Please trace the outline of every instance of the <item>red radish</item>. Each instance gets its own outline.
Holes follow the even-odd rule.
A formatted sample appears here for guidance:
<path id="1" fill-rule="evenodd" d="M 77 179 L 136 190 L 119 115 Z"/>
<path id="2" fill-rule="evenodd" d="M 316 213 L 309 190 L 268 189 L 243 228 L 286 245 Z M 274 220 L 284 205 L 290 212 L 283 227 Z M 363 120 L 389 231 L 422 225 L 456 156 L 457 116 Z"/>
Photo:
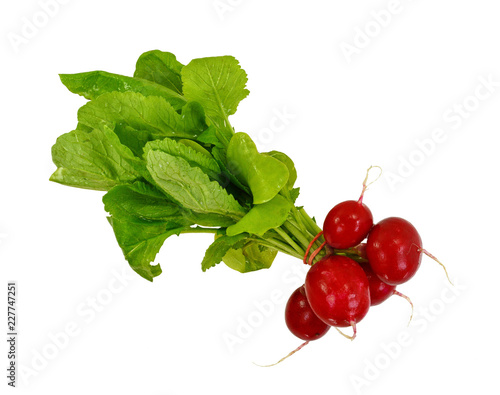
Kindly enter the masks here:
<path id="1" fill-rule="evenodd" d="M 371 306 L 379 305 L 386 300 L 396 292 L 396 286 L 385 283 L 374 273 L 369 263 L 367 262 L 358 262 L 364 271 L 368 279 L 370 291 L 370 296 Z M 366 243 L 362 243 L 355 248 L 361 258 L 367 259 L 366 250 Z"/>
<path id="2" fill-rule="evenodd" d="M 323 233 L 326 243 L 333 248 L 340 249 L 346 249 L 355 246 L 365 239 L 373 225 L 373 217 L 371 212 L 367 206 L 360 201 L 349 200 L 340 203 L 331 209 L 325 219 L 323 227 Z"/>
<path id="3" fill-rule="evenodd" d="M 406 220 L 398 217 L 390 217 L 381 221 L 373 227 L 368 236 L 366 251 L 370 265 L 376 275 L 384 282 L 390 285 L 396 285 L 404 283 L 414 276 L 420 265 L 422 248 L 421 249 L 422 242 L 418 232 L 412 224 Z"/>
<path id="4" fill-rule="evenodd" d="M 356 324 L 367 314 L 370 304 L 369 284 L 365 273 L 358 263 L 348 257 L 336 255 L 331 255 L 323 258 L 312 266 L 306 277 L 305 284 L 306 295 L 312 309 L 318 317 L 328 325 L 338 327 L 345 327 L 352 326 L 354 331 L 353 339 L 356 335 Z"/>
<path id="5" fill-rule="evenodd" d="M 312 310 L 306 296 L 304 286 L 301 286 L 294 291 L 288 301 L 285 310 L 285 321 L 288 328 L 294 335 L 303 340 L 309 341 L 318 339 L 327 333 L 330 328 L 331 327 L 318 318 Z"/>
<path id="6" fill-rule="evenodd" d="M 355 246 L 365 239 L 373 225 L 373 217 L 371 212 L 367 206 L 363 203 L 364 194 L 367 189 L 375 180 L 368 184 L 367 183 L 370 170 L 375 166 L 370 166 L 367 171 L 366 176 L 363 182 L 363 188 L 358 201 L 351 200 L 342 202 L 333 207 L 327 215 L 324 222 L 323 229 L 323 233 L 326 243 L 333 248 L 338 249 L 347 249 Z"/>
<path id="7" fill-rule="evenodd" d="M 307 345 L 310 341 L 318 339 L 325 335 L 331 327 L 318 318 L 312 310 L 306 296 L 304 286 L 301 286 L 292 293 L 287 303 L 285 310 L 285 321 L 287 326 L 292 333 L 299 338 L 306 341 L 297 348 L 275 363 L 268 365 L 255 365 L 263 367 L 270 367 L 280 363 Z"/>
<path id="8" fill-rule="evenodd" d="M 379 305 L 393 295 L 399 296 L 403 298 L 410 303 L 412 310 L 412 314 L 409 321 L 411 321 L 413 314 L 413 304 L 410 298 L 396 290 L 396 286 L 387 284 L 380 280 L 373 271 L 368 263 L 360 263 L 360 265 L 365 272 L 368 279 L 370 292 L 370 296 L 371 306 Z"/>
<path id="9" fill-rule="evenodd" d="M 365 272 L 368 279 L 370 291 L 370 296 L 371 306 L 379 305 L 386 300 L 396 292 L 396 286 L 385 283 L 377 276 L 375 274 L 371 268 L 368 263 L 360 263 L 360 265 Z"/>

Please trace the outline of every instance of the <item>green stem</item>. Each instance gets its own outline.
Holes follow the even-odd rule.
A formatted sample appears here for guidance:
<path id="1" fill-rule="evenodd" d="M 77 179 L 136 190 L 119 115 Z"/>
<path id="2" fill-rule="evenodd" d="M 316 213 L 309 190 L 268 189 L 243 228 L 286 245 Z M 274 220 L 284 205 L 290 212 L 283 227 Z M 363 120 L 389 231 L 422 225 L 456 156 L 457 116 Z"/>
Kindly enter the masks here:
<path id="1" fill-rule="evenodd" d="M 335 249 L 334 248 L 333 253 L 340 255 L 355 255 L 360 256 L 359 251 L 357 250 L 353 247 L 354 248 L 342 249 Z"/>
<path id="2" fill-rule="evenodd" d="M 299 208 L 299 212 L 304 220 L 305 220 L 305 224 L 308 230 L 314 235 L 315 235 L 322 231 L 322 230 L 309 216 L 303 208 Z"/>
<path id="3" fill-rule="evenodd" d="M 302 258 L 305 253 L 305 250 L 303 249 L 298 245 L 293 240 L 283 229 L 279 228 L 275 228 L 274 230 L 282 237 L 284 241 L 288 243 L 297 253 L 301 254 Z"/>
<path id="4" fill-rule="evenodd" d="M 303 233 L 308 233 L 308 238 L 309 236 L 314 237 L 315 235 L 316 234 L 311 234 L 305 225 L 301 215 L 300 214 L 296 206 L 293 206 L 292 211 L 292 213 L 300 229 Z"/>
<path id="5" fill-rule="evenodd" d="M 289 255 L 300 259 L 304 258 L 288 245 L 280 241 L 273 238 L 269 238 L 263 239 L 265 238 L 254 238 L 250 239 L 253 240 L 262 245 L 272 248 Z"/>
<path id="6" fill-rule="evenodd" d="M 315 257 L 312 263 L 314 264 L 315 263 L 320 260 L 329 253 L 327 251 L 324 247 L 322 250 L 318 252 L 318 253 Z M 313 250 L 310 253 L 311 255 L 314 250 Z"/>
<path id="7" fill-rule="evenodd" d="M 359 263 L 368 263 L 368 261 L 367 259 L 355 254 L 348 254 L 344 252 L 341 252 L 341 250 L 334 250 L 333 253 L 335 255 L 345 256 Z"/>
<path id="8" fill-rule="evenodd" d="M 227 149 L 228 144 L 229 146 L 229 141 L 220 130 L 216 129 L 216 132 L 215 132 L 218 139 L 224 146 Z M 231 126 L 230 127 L 231 129 Z"/>
<path id="9" fill-rule="evenodd" d="M 299 227 L 291 221 L 287 220 L 283 225 L 301 244 L 304 250 L 307 249 L 308 246 L 310 242 Z"/>

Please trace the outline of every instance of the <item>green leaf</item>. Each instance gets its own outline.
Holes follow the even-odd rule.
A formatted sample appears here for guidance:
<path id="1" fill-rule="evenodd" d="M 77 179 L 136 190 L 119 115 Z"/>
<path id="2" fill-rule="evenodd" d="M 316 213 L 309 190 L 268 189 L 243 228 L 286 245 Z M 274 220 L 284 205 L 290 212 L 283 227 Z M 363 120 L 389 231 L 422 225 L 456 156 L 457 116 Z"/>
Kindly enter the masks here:
<path id="1" fill-rule="evenodd" d="M 113 188 L 103 197 L 103 201 L 106 211 L 116 218 L 125 219 L 135 221 L 160 221 L 173 228 L 183 226 L 188 226 L 194 224 L 190 221 L 186 220 L 180 207 L 176 204 L 167 200 L 166 196 L 151 185 L 141 182 L 137 182 L 129 185 L 120 185 Z"/>
<path id="2" fill-rule="evenodd" d="M 291 202 L 295 204 L 296 201 L 300 193 L 300 188 L 293 188 L 292 190 L 291 188 L 289 195 Z"/>
<path id="3" fill-rule="evenodd" d="M 233 236 L 244 232 L 261 236 L 269 230 L 280 226 L 285 222 L 292 207 L 292 203 L 282 196 L 277 194 L 274 198 L 267 202 L 262 204 L 256 205 L 237 223 L 228 227 L 225 233 L 229 236 Z"/>
<path id="4" fill-rule="evenodd" d="M 205 148 L 200 144 L 193 140 L 187 139 L 181 139 L 177 141 L 184 145 L 189 147 L 195 151 L 203 155 L 212 160 L 214 160 L 214 159 L 211 153 Z"/>
<path id="5" fill-rule="evenodd" d="M 270 200 L 278 194 L 283 187 L 287 184 L 289 177 L 289 172 L 287 166 L 277 159 L 267 155 L 258 152 L 255 144 L 246 133 L 239 132 L 234 135 L 229 144 L 227 150 L 227 166 L 231 172 L 244 184 L 249 186 L 253 196 L 253 200 L 254 204 L 261 204 Z"/>
<path id="6" fill-rule="evenodd" d="M 175 204 L 168 201 L 164 195 L 152 186 L 142 182 L 138 182 L 131 185 L 119 185 L 110 190 L 103 198 L 106 211 L 110 214 L 109 221 L 113 228 L 118 243 L 131 267 L 139 274 L 150 281 L 162 272 L 159 265 L 153 266 L 151 265 L 164 242 L 170 235 L 178 235 L 184 230 L 188 229 L 192 223 L 184 216 L 181 208 Z"/>
<path id="7" fill-rule="evenodd" d="M 293 161 L 285 154 L 281 152 L 277 151 L 269 151 L 271 152 L 264 153 L 262 154 L 267 155 L 279 160 L 281 162 L 287 166 L 289 174 L 289 177 L 286 186 L 290 191 L 292 189 L 296 181 L 297 177 L 297 172 Z"/>
<path id="8" fill-rule="evenodd" d="M 206 214 L 214 214 L 219 217 L 219 221 L 211 226 L 228 226 L 232 223 L 237 222 L 246 212 L 231 195 L 215 181 L 210 181 L 209 177 L 200 168 L 190 166 L 186 160 L 157 150 L 151 150 L 146 154 L 147 168 L 158 187 L 180 205 L 197 213 Z"/>
<path id="9" fill-rule="evenodd" d="M 233 133 L 228 117 L 236 112 L 239 102 L 247 96 L 250 92 L 245 88 L 247 81 L 247 75 L 234 57 L 229 56 L 195 59 L 182 69 L 183 92 L 187 99 L 199 102 L 203 107 L 207 116 L 211 124 L 215 125 L 220 131 L 224 139 L 228 141 Z"/>
<path id="10" fill-rule="evenodd" d="M 277 250 L 262 246 L 255 242 L 251 242 L 239 249 L 229 249 L 223 257 L 223 262 L 229 267 L 239 272 L 243 273 L 270 268 L 278 252 Z"/>
<path id="11" fill-rule="evenodd" d="M 240 182 L 238 178 L 231 173 L 226 164 L 227 162 L 226 151 L 222 148 L 214 147 L 212 150 L 212 154 L 222 171 L 224 178 L 223 186 L 227 187 L 229 183 L 233 184 L 238 188 L 243 191 L 250 196 L 251 192 L 247 186 Z"/>
<path id="12" fill-rule="evenodd" d="M 210 245 L 206 252 L 201 264 L 203 272 L 210 268 L 221 262 L 223 258 L 228 251 L 233 248 L 239 248 L 242 246 L 247 235 L 242 234 L 235 236 L 224 236 L 216 237 L 215 241 Z"/>
<path id="13" fill-rule="evenodd" d="M 145 79 L 164 86 L 182 95 L 182 88 L 181 71 L 184 66 L 180 63 L 172 53 L 154 50 L 143 53 L 139 58 L 137 62 L 134 77 Z"/>
<path id="14" fill-rule="evenodd" d="M 109 217 L 108 219 L 113 228 L 118 243 L 121 248 L 126 259 L 134 271 L 146 279 L 150 281 L 161 273 L 160 265 L 151 265 L 150 263 L 154 261 L 156 256 L 166 239 L 172 235 L 179 235 L 184 228 L 169 228 L 162 222 L 131 221 L 126 219 L 121 219 L 113 217 Z"/>
<path id="15" fill-rule="evenodd" d="M 103 71 L 88 72 L 72 74 L 60 74 L 61 82 L 73 93 L 78 94 L 90 100 L 94 100 L 103 94 L 113 92 L 134 92 L 139 93 L 145 96 L 158 96 L 163 98 L 172 105 L 175 110 L 179 110 L 186 104 L 186 100 L 181 96 L 177 90 L 171 90 L 166 87 L 144 79 L 129 77 L 110 73 Z"/>
<path id="16" fill-rule="evenodd" d="M 104 94 L 82 106 L 78 112 L 79 127 L 95 128 L 104 124 L 111 127 L 116 124 L 115 131 L 124 145 L 129 146 L 135 154 L 140 155 L 144 145 L 148 140 L 161 139 L 166 137 L 187 138 L 195 138 L 205 130 L 207 126 L 205 120 L 203 109 L 198 103 L 191 102 L 186 104 L 182 109 L 182 113 L 178 114 L 172 106 L 163 98 L 154 96 L 144 96 L 139 93 L 130 92 L 122 93 L 113 92 Z"/>
<path id="17" fill-rule="evenodd" d="M 64 185 L 88 189 L 107 191 L 118 184 L 131 183 L 141 178 L 145 170 L 145 163 L 138 158 L 125 146 L 121 144 L 115 133 L 105 125 L 102 129 L 94 129 L 90 133 L 79 130 L 75 130 L 59 137 L 52 149 L 52 157 L 54 164 L 59 168 L 51 175 L 50 180 Z"/>
<path id="18" fill-rule="evenodd" d="M 215 126 L 211 125 L 200 135 L 195 139 L 201 143 L 213 145 L 219 148 L 224 148 L 224 144 L 219 140 L 217 130 Z"/>
<path id="19" fill-rule="evenodd" d="M 172 201 L 161 191 L 149 184 L 142 182 L 135 182 L 134 184 L 122 185 L 113 188 L 104 197 L 105 209 L 114 217 L 134 221 L 160 221 L 164 223 L 167 228 L 189 227 L 196 224 L 211 227 L 215 224 L 221 224 L 225 226 L 234 222 L 234 221 L 222 218 L 218 215 L 214 214 L 204 214 L 196 213 L 186 208 L 181 207 Z"/>
<path id="20" fill-rule="evenodd" d="M 216 180 L 220 180 L 220 167 L 207 150 L 208 158 L 205 154 L 201 153 L 186 145 L 168 138 L 165 139 L 152 141 L 146 144 L 144 151 L 145 158 L 150 150 L 154 150 L 163 152 L 173 156 L 182 158 L 188 162 L 191 167 L 198 167 L 211 178 Z"/>

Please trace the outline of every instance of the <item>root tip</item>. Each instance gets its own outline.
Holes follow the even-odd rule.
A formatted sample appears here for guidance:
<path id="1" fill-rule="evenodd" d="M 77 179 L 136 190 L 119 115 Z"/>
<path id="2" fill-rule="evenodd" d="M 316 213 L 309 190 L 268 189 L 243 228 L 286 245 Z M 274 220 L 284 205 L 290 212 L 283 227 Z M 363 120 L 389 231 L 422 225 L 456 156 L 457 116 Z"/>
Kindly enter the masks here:
<path id="1" fill-rule="evenodd" d="M 308 341 L 306 341 L 303 343 L 298 347 L 294 350 L 278 361 L 272 364 L 266 365 L 261 365 L 254 362 L 251 362 L 255 365 L 259 367 L 270 367 L 275 366 L 282 362 L 300 350 L 304 347 L 310 342 Z"/>
<path id="2" fill-rule="evenodd" d="M 411 315 L 409 320 L 407 326 L 409 326 L 412 320 L 414 312 L 414 306 L 410 298 L 407 296 L 403 294 L 398 291 L 394 291 L 394 294 L 405 299 L 410 305 L 411 307 Z"/>
<path id="3" fill-rule="evenodd" d="M 350 336 L 342 332 L 341 330 L 336 327 L 335 328 L 341 335 L 348 339 L 352 341 L 356 338 L 357 333 L 356 324 L 355 322 L 351 322 L 350 324 L 353 329 L 353 334 L 354 335 Z"/>
<path id="4" fill-rule="evenodd" d="M 446 268 L 444 264 L 439 261 L 436 257 L 422 247 L 419 247 L 419 251 L 423 253 L 435 261 L 442 267 L 445 272 L 447 279 L 452 286 L 454 286 L 454 285 L 449 276 Z"/>

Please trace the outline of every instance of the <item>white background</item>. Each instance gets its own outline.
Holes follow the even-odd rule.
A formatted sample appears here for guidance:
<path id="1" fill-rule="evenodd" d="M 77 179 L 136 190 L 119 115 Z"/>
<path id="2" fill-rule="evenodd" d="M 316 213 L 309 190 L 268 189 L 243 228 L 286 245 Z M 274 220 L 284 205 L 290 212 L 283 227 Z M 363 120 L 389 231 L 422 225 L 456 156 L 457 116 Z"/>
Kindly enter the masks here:
<path id="1" fill-rule="evenodd" d="M 18 394 L 198 394 L 206 391 L 222 394 L 318 393 L 327 394 L 398 394 L 490 392 L 498 387 L 496 355 L 500 348 L 498 333 L 498 199 L 500 103 L 500 30 L 498 1 L 402 0 L 389 7 L 389 1 L 140 1 L 63 1 L 47 15 L 39 1 L 2 2 L 0 13 L 2 34 L 0 237 L 1 310 L 6 313 L 6 281 L 18 281 L 19 351 Z M 132 75 L 138 55 L 153 48 L 173 52 L 183 64 L 193 58 L 229 54 L 235 56 L 249 75 L 250 96 L 241 103 L 232 125 L 251 134 L 262 150 L 279 149 L 293 158 L 299 173 L 300 204 L 321 223 L 330 208 L 342 200 L 357 198 L 368 166 L 381 165 L 386 173 L 365 195 L 376 221 L 392 215 L 407 218 L 419 229 L 424 245 L 444 262 L 457 287 L 450 292 L 441 267 L 426 257 L 416 277 L 398 289 L 411 297 L 416 309 L 412 326 L 406 327 L 410 309 L 405 300 L 395 297 L 372 309 L 359 326 L 359 337 L 351 343 L 333 331 L 274 368 L 260 368 L 251 363 L 273 363 L 301 343 L 288 332 L 282 317 L 287 296 L 303 281 L 305 273 L 300 261 L 280 254 L 270 270 L 242 275 L 220 265 L 203 274 L 199 264 L 211 239 L 207 234 L 169 238 L 158 257 L 164 272 L 152 284 L 135 275 L 125 262 L 107 222 L 101 201 L 102 193 L 69 188 L 47 181 L 54 168 L 49 151 L 58 136 L 76 127 L 76 111 L 86 100 L 66 91 L 57 74 L 99 70 Z M 422 154 L 416 141 L 430 139 L 437 128 L 443 130 L 441 140 Z M 269 134 L 276 111 L 291 114 L 281 129 Z M 238 332 L 246 337 L 231 346 L 223 339 Z M 25 25 L 35 20 L 40 27 L 30 35 Z M 386 176 L 392 174 L 402 177 L 392 188 Z M 7 359 L 3 346 L 0 359 L 4 378 Z M 350 57 L 341 48 L 358 45 Z M 490 79 L 490 92 L 480 83 Z M 0 379 L 4 394 L 6 378 Z"/>

